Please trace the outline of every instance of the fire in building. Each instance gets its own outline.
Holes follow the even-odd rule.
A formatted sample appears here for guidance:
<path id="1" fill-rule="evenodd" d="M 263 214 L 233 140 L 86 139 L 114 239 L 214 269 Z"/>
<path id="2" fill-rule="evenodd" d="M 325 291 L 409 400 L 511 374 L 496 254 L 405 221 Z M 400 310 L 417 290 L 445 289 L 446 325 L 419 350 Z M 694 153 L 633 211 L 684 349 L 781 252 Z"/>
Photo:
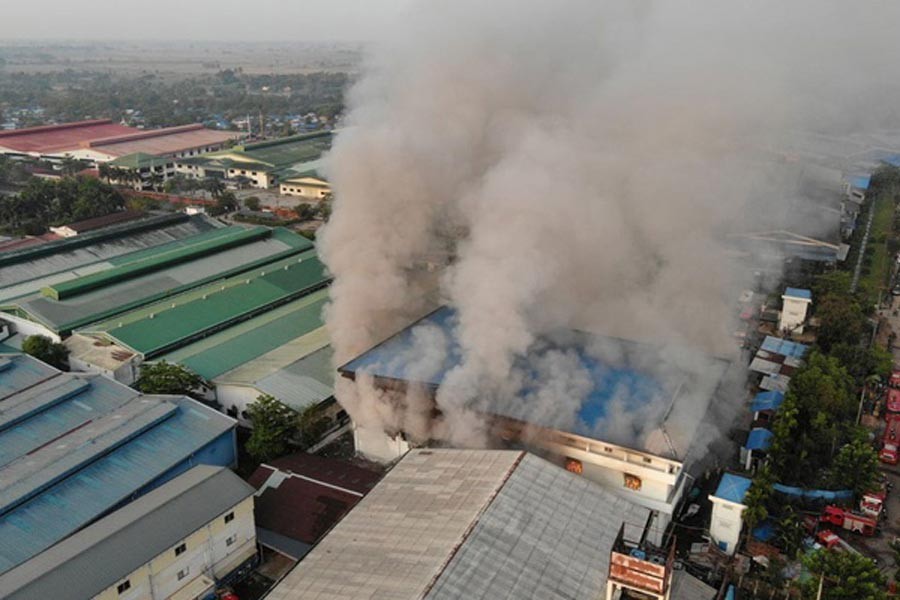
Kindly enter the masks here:
<path id="1" fill-rule="evenodd" d="M 691 357 L 691 361 L 645 344 L 570 330 L 542 341 L 534 351 L 521 359 L 524 371 L 540 361 L 540 354 L 551 348 L 577 358 L 590 380 L 590 390 L 580 399 L 573 415 L 564 414 L 572 398 L 553 398 L 551 404 L 560 410 L 548 410 L 546 401 L 539 405 L 527 384 L 516 399 L 506 402 L 487 401 L 474 407 L 487 423 L 491 444 L 531 450 L 629 500 L 656 512 L 656 530 L 652 541 L 657 542 L 671 520 L 713 438 L 717 437 L 718 427 L 709 408 L 730 368 L 728 360 L 706 356 Z M 439 436 L 441 415 L 434 398 L 448 372 L 460 363 L 460 349 L 454 338 L 456 315 L 452 308 L 441 307 L 338 369 L 347 379 L 368 378 L 382 391 L 391 391 L 392 402 L 404 402 L 405 391 L 412 385 L 429 393 L 434 426 L 425 437 L 401 430 L 387 431 L 358 423 L 354 426 L 357 451 L 370 458 L 386 462 L 396 459 L 414 445 L 447 445 Z M 426 373 L 417 362 L 417 339 L 447 339 L 443 363 Z M 422 336 L 426 330 L 443 334 Z"/>

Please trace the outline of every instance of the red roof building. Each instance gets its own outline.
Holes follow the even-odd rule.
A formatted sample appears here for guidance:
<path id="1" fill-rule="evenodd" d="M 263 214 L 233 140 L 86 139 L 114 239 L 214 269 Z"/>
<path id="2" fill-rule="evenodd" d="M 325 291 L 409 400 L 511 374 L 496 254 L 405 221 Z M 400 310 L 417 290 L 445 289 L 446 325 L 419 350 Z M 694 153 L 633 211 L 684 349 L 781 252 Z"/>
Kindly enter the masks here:
<path id="1" fill-rule="evenodd" d="M 76 149 L 83 143 L 99 139 L 139 132 L 140 130 L 116 123 L 108 119 L 99 119 L 64 124 L 43 126 L 4 131 L 0 131 L 0 152 L 28 154 L 52 154 Z"/>
<path id="2" fill-rule="evenodd" d="M 341 460 L 323 458 L 301 452 L 274 460 L 257 468 L 248 481 L 258 490 L 254 510 L 259 544 L 298 561 L 381 479 L 381 474 L 362 468 Z"/>
<path id="3" fill-rule="evenodd" d="M 81 159 L 103 162 L 131 154 L 142 153 L 158 156 L 187 156 L 221 149 L 224 143 L 239 136 L 237 132 L 208 129 L 200 124 L 195 124 L 158 129 L 142 130 L 115 123 L 108 119 L 84 121 L 6 131 L 0 131 L 0 154 L 15 154 L 39 157 L 56 157 L 68 155 Z"/>

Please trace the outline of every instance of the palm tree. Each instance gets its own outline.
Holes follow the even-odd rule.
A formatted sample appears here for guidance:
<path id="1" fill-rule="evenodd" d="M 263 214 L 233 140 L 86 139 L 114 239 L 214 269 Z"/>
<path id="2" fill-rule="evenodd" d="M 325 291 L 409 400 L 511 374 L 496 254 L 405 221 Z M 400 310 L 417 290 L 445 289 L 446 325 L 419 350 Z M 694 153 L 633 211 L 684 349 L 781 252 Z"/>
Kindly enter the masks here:
<path id="1" fill-rule="evenodd" d="M 162 173 L 156 172 L 151 172 L 148 178 L 152 191 L 158 191 L 162 185 L 164 181 L 164 177 Z"/>
<path id="2" fill-rule="evenodd" d="M 213 197 L 218 198 L 222 195 L 226 188 L 225 184 L 221 180 L 217 178 L 209 178 L 205 180 L 204 185 L 205 188 Z"/>
<path id="3" fill-rule="evenodd" d="M 98 173 L 101 178 L 106 180 L 107 184 L 110 184 L 110 179 L 112 174 L 113 168 L 109 164 L 105 163 L 100 163 L 98 166 Z"/>

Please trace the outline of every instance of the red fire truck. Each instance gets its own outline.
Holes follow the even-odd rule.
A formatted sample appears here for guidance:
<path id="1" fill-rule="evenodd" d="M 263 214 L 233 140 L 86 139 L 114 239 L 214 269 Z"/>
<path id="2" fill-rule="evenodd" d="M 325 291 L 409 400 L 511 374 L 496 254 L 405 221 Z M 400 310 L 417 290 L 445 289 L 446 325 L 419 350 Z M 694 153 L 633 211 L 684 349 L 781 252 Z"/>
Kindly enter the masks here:
<path id="1" fill-rule="evenodd" d="M 860 512 L 864 515 L 876 519 L 880 518 L 882 511 L 886 494 L 884 490 L 872 491 L 864 493 L 860 501 Z"/>
<path id="2" fill-rule="evenodd" d="M 821 530 L 816 537 L 818 542 L 827 549 L 831 549 L 835 548 L 849 552 L 859 554 L 859 552 L 833 532 L 828 530 Z"/>
<path id="3" fill-rule="evenodd" d="M 877 526 L 877 519 L 869 516 L 855 513 L 837 506 L 829 505 L 824 509 L 823 513 L 820 517 L 820 522 L 834 525 L 853 532 L 859 533 L 865 536 L 871 536 L 875 534 Z"/>
<path id="4" fill-rule="evenodd" d="M 882 440 L 882 448 L 879 454 L 880 461 L 890 464 L 897 464 L 898 460 L 898 450 L 900 450 L 900 414 L 889 414 L 886 417 L 886 422 L 885 431 Z"/>
<path id="5" fill-rule="evenodd" d="M 892 387 L 888 387 L 885 392 L 887 417 L 893 414 L 900 414 L 900 389 Z M 892 375 L 892 381 L 895 376 Z"/>

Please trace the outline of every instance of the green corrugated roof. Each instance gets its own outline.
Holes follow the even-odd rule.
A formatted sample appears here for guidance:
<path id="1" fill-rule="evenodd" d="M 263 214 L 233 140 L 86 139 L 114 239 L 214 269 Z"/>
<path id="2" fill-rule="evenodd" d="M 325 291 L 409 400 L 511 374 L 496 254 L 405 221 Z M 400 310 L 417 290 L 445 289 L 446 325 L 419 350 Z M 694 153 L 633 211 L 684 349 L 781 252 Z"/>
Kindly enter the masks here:
<path id="1" fill-rule="evenodd" d="M 245 156 L 248 160 L 261 161 L 280 169 L 296 164 L 315 160 L 321 157 L 323 153 L 330 149 L 332 140 L 332 132 L 317 132 L 319 133 L 294 136 L 250 144 L 208 154 L 200 157 L 216 158 L 231 155 Z"/>
<path id="2" fill-rule="evenodd" d="M 207 338 L 165 355 L 160 359 L 186 366 L 207 379 L 212 379 L 235 368 L 248 363 L 286 344 L 323 327 L 322 310 L 328 298 L 328 289 L 323 289 Z"/>
<path id="3" fill-rule="evenodd" d="M 270 236 L 270 229 L 262 227 L 232 229 L 228 235 L 218 236 L 212 239 L 205 239 L 158 251 L 154 254 L 134 259 L 124 264 L 109 269 L 60 282 L 43 288 L 41 294 L 59 300 L 134 278 L 238 246 L 263 239 Z"/>
<path id="4" fill-rule="evenodd" d="M 131 169 L 147 168 L 165 165 L 174 162 L 174 158 L 160 157 L 150 154 L 139 152 L 119 157 L 109 162 L 109 164 L 116 167 Z"/>
<path id="5" fill-rule="evenodd" d="M 311 250 L 300 255 L 265 265 L 257 271 L 243 274 L 193 292 L 192 299 L 179 303 L 178 299 L 139 310 L 142 318 L 132 319 L 127 313 L 114 319 L 122 324 L 107 322 L 96 327 L 120 342 L 148 357 L 161 354 L 193 339 L 278 304 L 300 296 L 326 284 L 329 278 L 315 251 Z"/>

